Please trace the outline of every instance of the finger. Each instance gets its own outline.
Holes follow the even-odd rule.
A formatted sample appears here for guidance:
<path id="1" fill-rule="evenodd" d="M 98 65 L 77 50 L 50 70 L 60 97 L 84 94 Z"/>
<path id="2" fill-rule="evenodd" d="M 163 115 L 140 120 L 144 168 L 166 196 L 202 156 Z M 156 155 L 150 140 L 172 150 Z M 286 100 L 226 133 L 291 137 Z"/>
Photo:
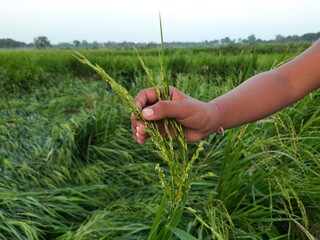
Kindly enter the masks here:
<path id="1" fill-rule="evenodd" d="M 187 99 L 189 96 L 185 94 L 176 88 L 171 86 L 169 87 L 170 95 L 170 99 L 173 100 L 178 100 Z"/>
<path id="2" fill-rule="evenodd" d="M 140 137 L 141 138 L 148 138 L 149 136 L 145 130 L 145 125 L 143 124 L 139 124 L 136 128 L 136 136 Z"/>
<path id="3" fill-rule="evenodd" d="M 153 104 L 157 102 L 158 100 L 157 94 L 154 88 L 147 88 L 149 89 L 145 89 L 139 92 L 135 98 L 135 102 L 137 106 L 141 109 L 145 108 L 145 107 Z"/>
<path id="4" fill-rule="evenodd" d="M 146 140 L 147 139 L 143 139 L 137 138 L 135 135 L 133 138 L 136 143 L 140 145 L 141 145 L 145 144 Z"/>
<path id="5" fill-rule="evenodd" d="M 132 124 L 131 127 L 133 135 L 139 134 L 142 135 L 146 135 L 145 129 L 145 125 L 142 123 L 138 121 L 136 121 L 135 124 Z"/>
<path id="6" fill-rule="evenodd" d="M 148 120 L 151 121 L 155 121 L 162 120 L 168 118 L 176 119 L 177 121 L 185 119 L 188 115 L 192 114 L 192 108 L 193 103 L 187 100 L 183 101 L 160 101 L 151 106 L 147 107 L 142 110 L 143 117 Z"/>
<path id="7" fill-rule="evenodd" d="M 145 125 L 142 123 L 138 121 L 137 121 L 135 125 L 132 125 L 132 129 L 133 137 L 136 142 L 140 144 L 144 144 L 146 140 L 149 136 L 145 130 Z"/>

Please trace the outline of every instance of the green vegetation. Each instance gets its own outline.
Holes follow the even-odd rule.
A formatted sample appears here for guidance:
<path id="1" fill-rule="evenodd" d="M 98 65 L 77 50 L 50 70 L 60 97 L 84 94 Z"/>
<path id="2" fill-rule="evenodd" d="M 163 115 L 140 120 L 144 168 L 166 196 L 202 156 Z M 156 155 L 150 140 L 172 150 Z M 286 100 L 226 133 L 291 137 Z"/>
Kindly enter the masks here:
<path id="1" fill-rule="evenodd" d="M 189 189 L 194 182 L 209 176 L 215 176 L 210 172 L 200 176 L 197 174 L 201 169 L 204 164 L 206 159 L 201 161 L 195 169 L 194 165 L 199 155 L 203 148 L 203 142 L 201 142 L 192 157 L 189 160 L 189 155 L 188 146 L 185 133 L 182 126 L 173 119 L 164 119 L 164 127 L 168 137 L 164 138 L 161 134 L 155 123 L 146 121 L 142 115 L 141 110 L 134 104 L 134 99 L 127 90 L 112 79 L 98 64 L 94 65 L 84 56 L 76 52 L 76 57 L 79 61 L 88 66 L 100 75 L 112 88 L 118 94 L 124 105 L 128 107 L 132 114 L 136 115 L 140 121 L 144 122 L 145 126 L 145 130 L 149 135 L 152 142 L 158 150 L 166 167 L 162 167 L 157 163 L 155 169 L 158 172 L 160 184 L 164 191 L 161 202 L 151 227 L 148 239 L 153 240 L 171 239 L 173 234 L 181 234 L 192 237 L 191 235 L 184 231 L 176 228 L 180 221 L 181 217 L 186 205 Z M 159 53 L 160 77 L 159 83 L 154 77 L 150 70 L 145 64 L 138 51 L 137 56 L 149 80 L 156 92 L 158 100 L 170 100 L 170 96 L 167 67 L 164 58 L 164 45 L 162 41 L 162 47 Z M 170 133 L 169 127 L 172 127 L 176 140 L 173 140 Z M 169 215 L 164 215 L 164 209 L 169 205 Z"/>
<path id="2" fill-rule="evenodd" d="M 113 42 L 115 41 L 101 42 L 94 41 L 92 42 L 75 40 L 71 42 L 63 42 L 56 44 L 51 45 L 49 39 L 45 36 L 39 36 L 35 37 L 33 43 L 27 43 L 16 41 L 12 39 L 8 38 L 0 39 L 0 48 L 10 49 L 17 48 L 45 48 L 68 49 L 76 48 L 89 49 L 87 48 L 96 49 L 100 48 L 121 49 L 132 49 L 133 46 L 146 49 L 157 48 L 157 43 L 153 42 L 139 42 L 139 43 L 123 41 L 124 42 Z M 171 48 L 184 47 L 207 47 L 227 45 L 241 45 L 241 46 L 253 44 L 277 44 L 300 43 L 305 43 L 309 44 L 315 41 L 320 38 L 320 32 L 316 32 L 314 33 L 306 33 L 302 35 L 290 35 L 288 36 L 276 35 L 274 39 L 267 40 L 259 39 L 253 33 L 244 39 L 230 39 L 229 37 L 225 37 L 221 39 L 208 40 L 200 42 L 166 42 L 166 46 Z"/>
<path id="3" fill-rule="evenodd" d="M 169 214 L 170 205 L 160 205 L 163 191 L 155 168 L 159 163 L 164 172 L 168 171 L 168 166 L 163 164 L 160 151 L 154 148 L 150 140 L 145 146 L 138 146 L 132 141 L 129 111 L 123 107 L 117 94 L 90 69 L 85 67 L 72 56 L 72 51 L 45 50 L 0 51 L 0 239 L 147 239 L 158 208 L 162 206 L 163 215 Z M 261 239 L 314 239 L 320 237 L 320 189 L 319 185 L 320 177 L 320 97 L 318 92 L 314 92 L 298 103 L 266 119 L 227 131 L 225 136 L 213 135 L 204 140 L 203 149 L 194 165 L 193 170 L 203 161 L 199 174 L 213 173 L 192 183 L 179 223 L 170 229 L 173 239 L 231 239 L 238 238 Z M 227 91 L 254 74 L 271 68 L 291 58 L 303 50 L 307 45 L 292 45 L 288 47 L 266 46 L 208 48 L 168 49 L 164 53 L 170 75 L 169 82 L 193 97 L 206 101 Z M 135 52 L 127 50 L 101 50 L 80 51 L 92 62 L 98 63 L 117 82 L 126 87 L 133 97 L 141 88 L 152 86 Z M 161 79 L 158 50 L 138 50 L 155 79 Z M 189 144 L 188 151 L 190 156 L 197 151 L 198 144 Z"/>

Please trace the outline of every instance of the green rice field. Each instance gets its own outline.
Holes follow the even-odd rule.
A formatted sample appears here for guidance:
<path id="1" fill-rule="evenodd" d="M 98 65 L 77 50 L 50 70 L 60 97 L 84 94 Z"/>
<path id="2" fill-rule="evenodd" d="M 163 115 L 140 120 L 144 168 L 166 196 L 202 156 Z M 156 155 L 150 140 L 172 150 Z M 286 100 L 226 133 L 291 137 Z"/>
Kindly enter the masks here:
<path id="1" fill-rule="evenodd" d="M 195 168 L 201 163 L 200 174 L 204 176 L 192 182 L 185 204 L 174 228 L 165 224 L 165 219 L 170 217 L 170 206 L 162 201 L 163 191 L 156 166 L 161 166 L 165 174 L 167 170 L 159 152 L 149 140 L 143 147 L 134 143 L 131 131 L 130 113 L 107 83 L 93 71 L 75 58 L 73 50 L 6 50 L 0 51 L 0 239 L 50 239 L 63 240 L 108 239 L 117 240 L 154 239 L 150 231 L 157 216 L 160 227 L 171 230 L 170 239 L 223 239 L 320 239 L 320 91 L 315 91 L 297 103 L 265 119 L 226 131 L 224 136 L 214 134 L 204 139 L 203 148 L 193 166 Z M 289 60 L 307 48 L 309 44 L 292 44 L 288 45 L 263 45 L 241 46 L 235 45 L 207 48 L 167 48 L 164 52 L 170 83 L 189 95 L 203 101 L 208 101 L 228 91 L 255 74 L 275 67 Z M 93 49 L 79 49 L 91 62 L 97 63 L 116 81 L 127 89 L 133 97 L 142 89 L 152 86 L 134 50 Z M 160 75 L 158 49 L 138 49 L 139 54 L 157 80 Z M 190 143 L 187 150 L 192 154 L 197 151 L 197 143 Z"/>

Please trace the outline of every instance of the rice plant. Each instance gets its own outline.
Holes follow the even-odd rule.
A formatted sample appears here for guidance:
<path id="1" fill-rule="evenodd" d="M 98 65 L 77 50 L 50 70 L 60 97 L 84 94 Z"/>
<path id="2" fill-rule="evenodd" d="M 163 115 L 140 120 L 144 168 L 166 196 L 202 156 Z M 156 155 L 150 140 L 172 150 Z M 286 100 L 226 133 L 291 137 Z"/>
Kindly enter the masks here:
<path id="1" fill-rule="evenodd" d="M 214 173 L 208 173 L 202 176 L 197 174 L 204 163 L 205 159 L 199 162 L 197 167 L 194 170 L 194 164 L 198 158 L 200 152 L 203 148 L 203 142 L 200 143 L 197 149 L 191 158 L 189 158 L 188 147 L 185 133 L 182 126 L 173 119 L 164 119 L 164 127 L 166 132 L 167 138 L 163 137 L 157 127 L 153 122 L 146 121 L 143 117 L 140 109 L 135 105 L 134 100 L 127 90 L 113 80 L 98 64 L 94 65 L 85 57 L 79 53 L 75 53 L 78 60 L 87 65 L 99 74 L 112 88 L 118 94 L 124 105 L 129 107 L 130 111 L 138 117 L 138 119 L 144 123 L 146 127 L 146 131 L 150 136 L 153 143 L 160 152 L 163 161 L 169 169 L 165 169 L 158 163 L 154 168 L 158 172 L 160 185 L 165 190 L 157 214 L 151 227 L 148 239 L 152 240 L 159 239 L 170 239 L 174 232 L 177 236 L 183 231 L 176 228 L 180 220 L 181 216 L 186 204 L 188 192 L 193 182 L 204 177 L 212 176 Z M 158 86 L 156 81 L 150 70 L 146 65 L 137 50 L 137 56 L 150 82 L 154 88 L 157 94 L 158 100 L 170 100 L 168 73 L 167 72 L 164 60 L 164 46 L 161 19 L 160 20 L 161 41 L 162 45 L 159 51 L 161 84 Z M 169 213 L 165 217 L 165 206 L 168 198 L 169 202 Z M 174 142 L 168 127 L 170 126 L 174 129 L 175 142 Z M 188 235 L 185 231 L 184 235 Z"/>
<path id="2" fill-rule="evenodd" d="M 89 239 L 140 240 L 159 236 L 165 229 L 172 239 L 316 239 L 320 237 L 319 138 L 319 92 L 312 93 L 302 101 L 269 118 L 228 131 L 225 136 L 213 135 L 205 139 L 198 157 L 193 164 L 191 176 L 202 176 L 211 172 L 216 175 L 200 179 L 195 177 L 187 194 L 185 208 L 182 199 L 175 213 L 173 192 L 164 194 L 168 185 L 179 189 L 179 185 L 170 185 L 170 169 L 150 140 L 143 146 L 136 146 L 128 129 L 130 122 L 127 109 L 119 101 L 119 97 L 102 81 L 96 78 L 96 72 L 84 66 L 72 56 L 71 51 L 54 50 L 46 51 L 0 51 L 0 239 Z M 244 79 L 244 75 L 266 70 L 296 54 L 296 49 L 286 51 L 284 46 L 241 46 L 214 48 L 164 49 L 159 58 L 159 49 L 132 51 L 103 49 L 82 51 L 85 55 L 108 71 L 110 75 L 134 94 L 140 89 L 152 85 L 142 65 L 141 59 L 157 85 L 162 85 L 161 60 L 163 56 L 163 69 L 169 73 L 166 79 L 187 94 L 204 101 L 208 101 L 232 88 Z M 198 149 L 198 144 L 188 144 L 188 164 Z M 173 141 L 173 150 L 181 155 L 178 142 Z M 163 188 L 160 182 L 159 174 L 163 176 Z M 163 138 L 164 143 L 169 145 L 169 138 Z M 163 86 L 158 89 L 162 97 Z M 184 172 L 179 168 L 181 180 Z M 151 234 L 157 231 L 157 236 Z"/>

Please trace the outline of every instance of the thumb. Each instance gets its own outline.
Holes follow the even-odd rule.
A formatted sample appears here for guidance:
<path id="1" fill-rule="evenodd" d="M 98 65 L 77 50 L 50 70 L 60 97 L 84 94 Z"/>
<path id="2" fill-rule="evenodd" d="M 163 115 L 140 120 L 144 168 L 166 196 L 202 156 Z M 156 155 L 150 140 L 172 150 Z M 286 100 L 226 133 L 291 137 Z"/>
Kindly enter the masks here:
<path id="1" fill-rule="evenodd" d="M 160 101 L 152 105 L 147 107 L 142 110 L 143 117 L 147 120 L 151 121 L 155 121 L 162 120 L 168 118 L 179 119 L 182 117 L 183 111 L 180 110 L 183 106 L 182 101 Z"/>

